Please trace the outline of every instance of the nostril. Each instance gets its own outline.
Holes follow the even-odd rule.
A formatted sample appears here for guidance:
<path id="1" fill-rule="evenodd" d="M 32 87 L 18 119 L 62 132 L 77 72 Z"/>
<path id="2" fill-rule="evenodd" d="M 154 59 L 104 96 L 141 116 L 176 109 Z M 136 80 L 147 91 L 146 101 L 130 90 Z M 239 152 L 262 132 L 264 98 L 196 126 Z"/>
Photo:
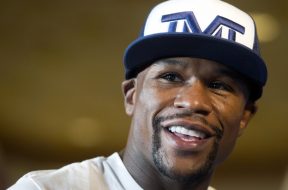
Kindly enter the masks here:
<path id="1" fill-rule="evenodd" d="M 212 111 L 211 110 L 209 106 L 204 104 L 205 105 L 201 104 L 197 104 L 197 106 L 193 105 L 192 105 L 188 102 L 182 101 L 180 102 L 175 102 L 174 105 L 175 108 L 180 109 L 186 110 L 195 113 L 193 114 L 197 114 L 205 116 L 210 115 L 208 114 Z"/>
<path id="2" fill-rule="evenodd" d="M 211 103 L 208 98 L 204 95 L 202 96 L 177 96 L 174 101 L 174 107 L 180 109 L 186 109 L 191 111 L 202 115 L 207 115 L 211 112 L 212 108 Z"/>
<path id="3" fill-rule="evenodd" d="M 189 102 L 181 101 L 174 101 L 174 106 L 177 108 L 186 108 L 190 107 Z"/>
<path id="4" fill-rule="evenodd" d="M 206 110 L 194 110 L 194 113 L 201 115 L 205 115 L 205 116 L 209 115 L 210 111 Z"/>

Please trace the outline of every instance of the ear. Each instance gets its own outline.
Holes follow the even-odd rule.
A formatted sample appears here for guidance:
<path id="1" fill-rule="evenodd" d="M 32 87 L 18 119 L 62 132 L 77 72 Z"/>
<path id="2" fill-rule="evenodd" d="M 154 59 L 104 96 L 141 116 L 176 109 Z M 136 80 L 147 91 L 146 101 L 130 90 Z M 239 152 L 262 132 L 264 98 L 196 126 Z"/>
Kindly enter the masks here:
<path id="1" fill-rule="evenodd" d="M 130 116 L 133 114 L 135 104 L 136 90 L 136 79 L 134 78 L 132 79 L 126 80 L 122 82 L 122 91 L 124 98 L 124 103 L 126 114 Z"/>
<path id="2" fill-rule="evenodd" d="M 252 103 L 247 103 L 247 104 L 244 111 L 241 122 L 240 121 L 240 126 L 238 134 L 238 136 L 241 136 L 246 128 L 247 128 L 249 122 L 253 117 L 257 111 L 257 107 L 255 103 L 256 102 L 250 102 Z"/>

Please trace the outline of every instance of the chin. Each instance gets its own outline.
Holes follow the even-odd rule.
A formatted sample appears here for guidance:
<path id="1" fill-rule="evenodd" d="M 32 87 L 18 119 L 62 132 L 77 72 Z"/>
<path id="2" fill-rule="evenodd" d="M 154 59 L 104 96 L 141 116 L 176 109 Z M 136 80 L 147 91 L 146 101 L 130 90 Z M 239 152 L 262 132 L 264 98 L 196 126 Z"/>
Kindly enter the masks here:
<path id="1" fill-rule="evenodd" d="M 167 178 L 171 180 L 176 181 L 183 183 L 189 182 L 190 183 L 198 182 L 206 179 L 212 175 L 214 166 L 216 154 L 217 154 L 217 148 L 213 148 L 208 155 L 204 158 L 199 160 L 192 156 L 187 156 L 183 157 L 183 154 L 181 157 L 165 152 L 160 148 L 156 152 L 156 149 L 154 150 L 153 157 L 154 164 L 160 173 Z"/>
<path id="2" fill-rule="evenodd" d="M 162 165 L 163 166 L 157 167 L 159 171 L 160 171 L 162 175 L 171 180 L 183 183 L 197 183 L 197 182 L 205 180 L 208 176 L 209 178 L 212 172 L 211 167 L 208 165 L 204 165 L 197 168 L 190 169 L 190 170 L 186 168 L 169 168 Z"/>
<path id="3" fill-rule="evenodd" d="M 212 139 L 199 148 L 194 149 L 193 147 L 191 148 L 185 146 L 181 147 L 171 145 L 170 141 L 165 138 L 166 134 L 160 126 L 155 122 L 153 129 L 152 154 L 154 165 L 158 170 L 161 175 L 171 180 L 186 183 L 196 183 L 200 181 L 204 180 L 210 177 L 214 170 L 215 164 L 217 158 L 218 150 L 220 139 L 216 138 Z"/>

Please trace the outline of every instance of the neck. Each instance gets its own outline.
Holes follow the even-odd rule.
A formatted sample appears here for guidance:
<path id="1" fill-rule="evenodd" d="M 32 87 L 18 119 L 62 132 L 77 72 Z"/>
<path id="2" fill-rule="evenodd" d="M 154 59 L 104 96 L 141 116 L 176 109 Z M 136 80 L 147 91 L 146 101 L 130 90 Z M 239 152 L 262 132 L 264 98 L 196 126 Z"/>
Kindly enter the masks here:
<path id="1" fill-rule="evenodd" d="M 178 181 L 174 179 L 171 179 L 165 176 L 161 173 L 158 170 L 154 165 L 152 160 L 146 159 L 145 155 L 141 154 L 141 153 L 133 144 L 129 147 L 129 142 L 126 148 L 122 155 L 123 162 L 128 171 L 135 180 L 143 189 L 156 190 L 187 190 L 191 189 L 196 190 L 207 190 L 209 185 L 210 180 L 212 175 L 212 172 L 204 177 L 196 181 L 192 179 L 191 181 Z"/>

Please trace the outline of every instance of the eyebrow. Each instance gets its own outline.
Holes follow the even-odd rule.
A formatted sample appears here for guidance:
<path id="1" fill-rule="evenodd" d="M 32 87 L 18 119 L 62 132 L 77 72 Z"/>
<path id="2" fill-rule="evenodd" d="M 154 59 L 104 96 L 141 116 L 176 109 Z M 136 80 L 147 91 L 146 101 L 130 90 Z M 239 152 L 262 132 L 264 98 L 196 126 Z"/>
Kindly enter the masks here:
<path id="1" fill-rule="evenodd" d="M 224 76 L 237 80 L 242 81 L 242 82 L 246 80 L 240 75 L 242 74 L 238 73 L 232 69 L 220 63 L 217 63 L 222 66 L 221 67 L 216 69 L 214 73 L 218 73 L 218 75 Z M 169 65 L 176 66 L 185 67 L 190 63 L 185 60 L 186 59 L 181 59 L 169 58 L 165 58 L 167 59 L 162 59 L 153 63 L 156 65 Z"/>
<path id="2" fill-rule="evenodd" d="M 216 71 L 220 74 L 231 78 L 234 79 L 242 81 L 243 79 L 243 77 L 241 77 L 241 74 L 236 72 L 237 71 L 234 71 L 231 69 L 224 66 L 224 67 L 218 69 L 220 70 Z"/>
<path id="3" fill-rule="evenodd" d="M 168 59 L 163 59 L 156 62 L 154 63 L 157 64 L 165 64 L 170 65 L 183 66 L 183 67 L 187 66 L 188 62 L 183 61 L 185 60 L 181 60 L 170 58 L 166 58 Z"/>

